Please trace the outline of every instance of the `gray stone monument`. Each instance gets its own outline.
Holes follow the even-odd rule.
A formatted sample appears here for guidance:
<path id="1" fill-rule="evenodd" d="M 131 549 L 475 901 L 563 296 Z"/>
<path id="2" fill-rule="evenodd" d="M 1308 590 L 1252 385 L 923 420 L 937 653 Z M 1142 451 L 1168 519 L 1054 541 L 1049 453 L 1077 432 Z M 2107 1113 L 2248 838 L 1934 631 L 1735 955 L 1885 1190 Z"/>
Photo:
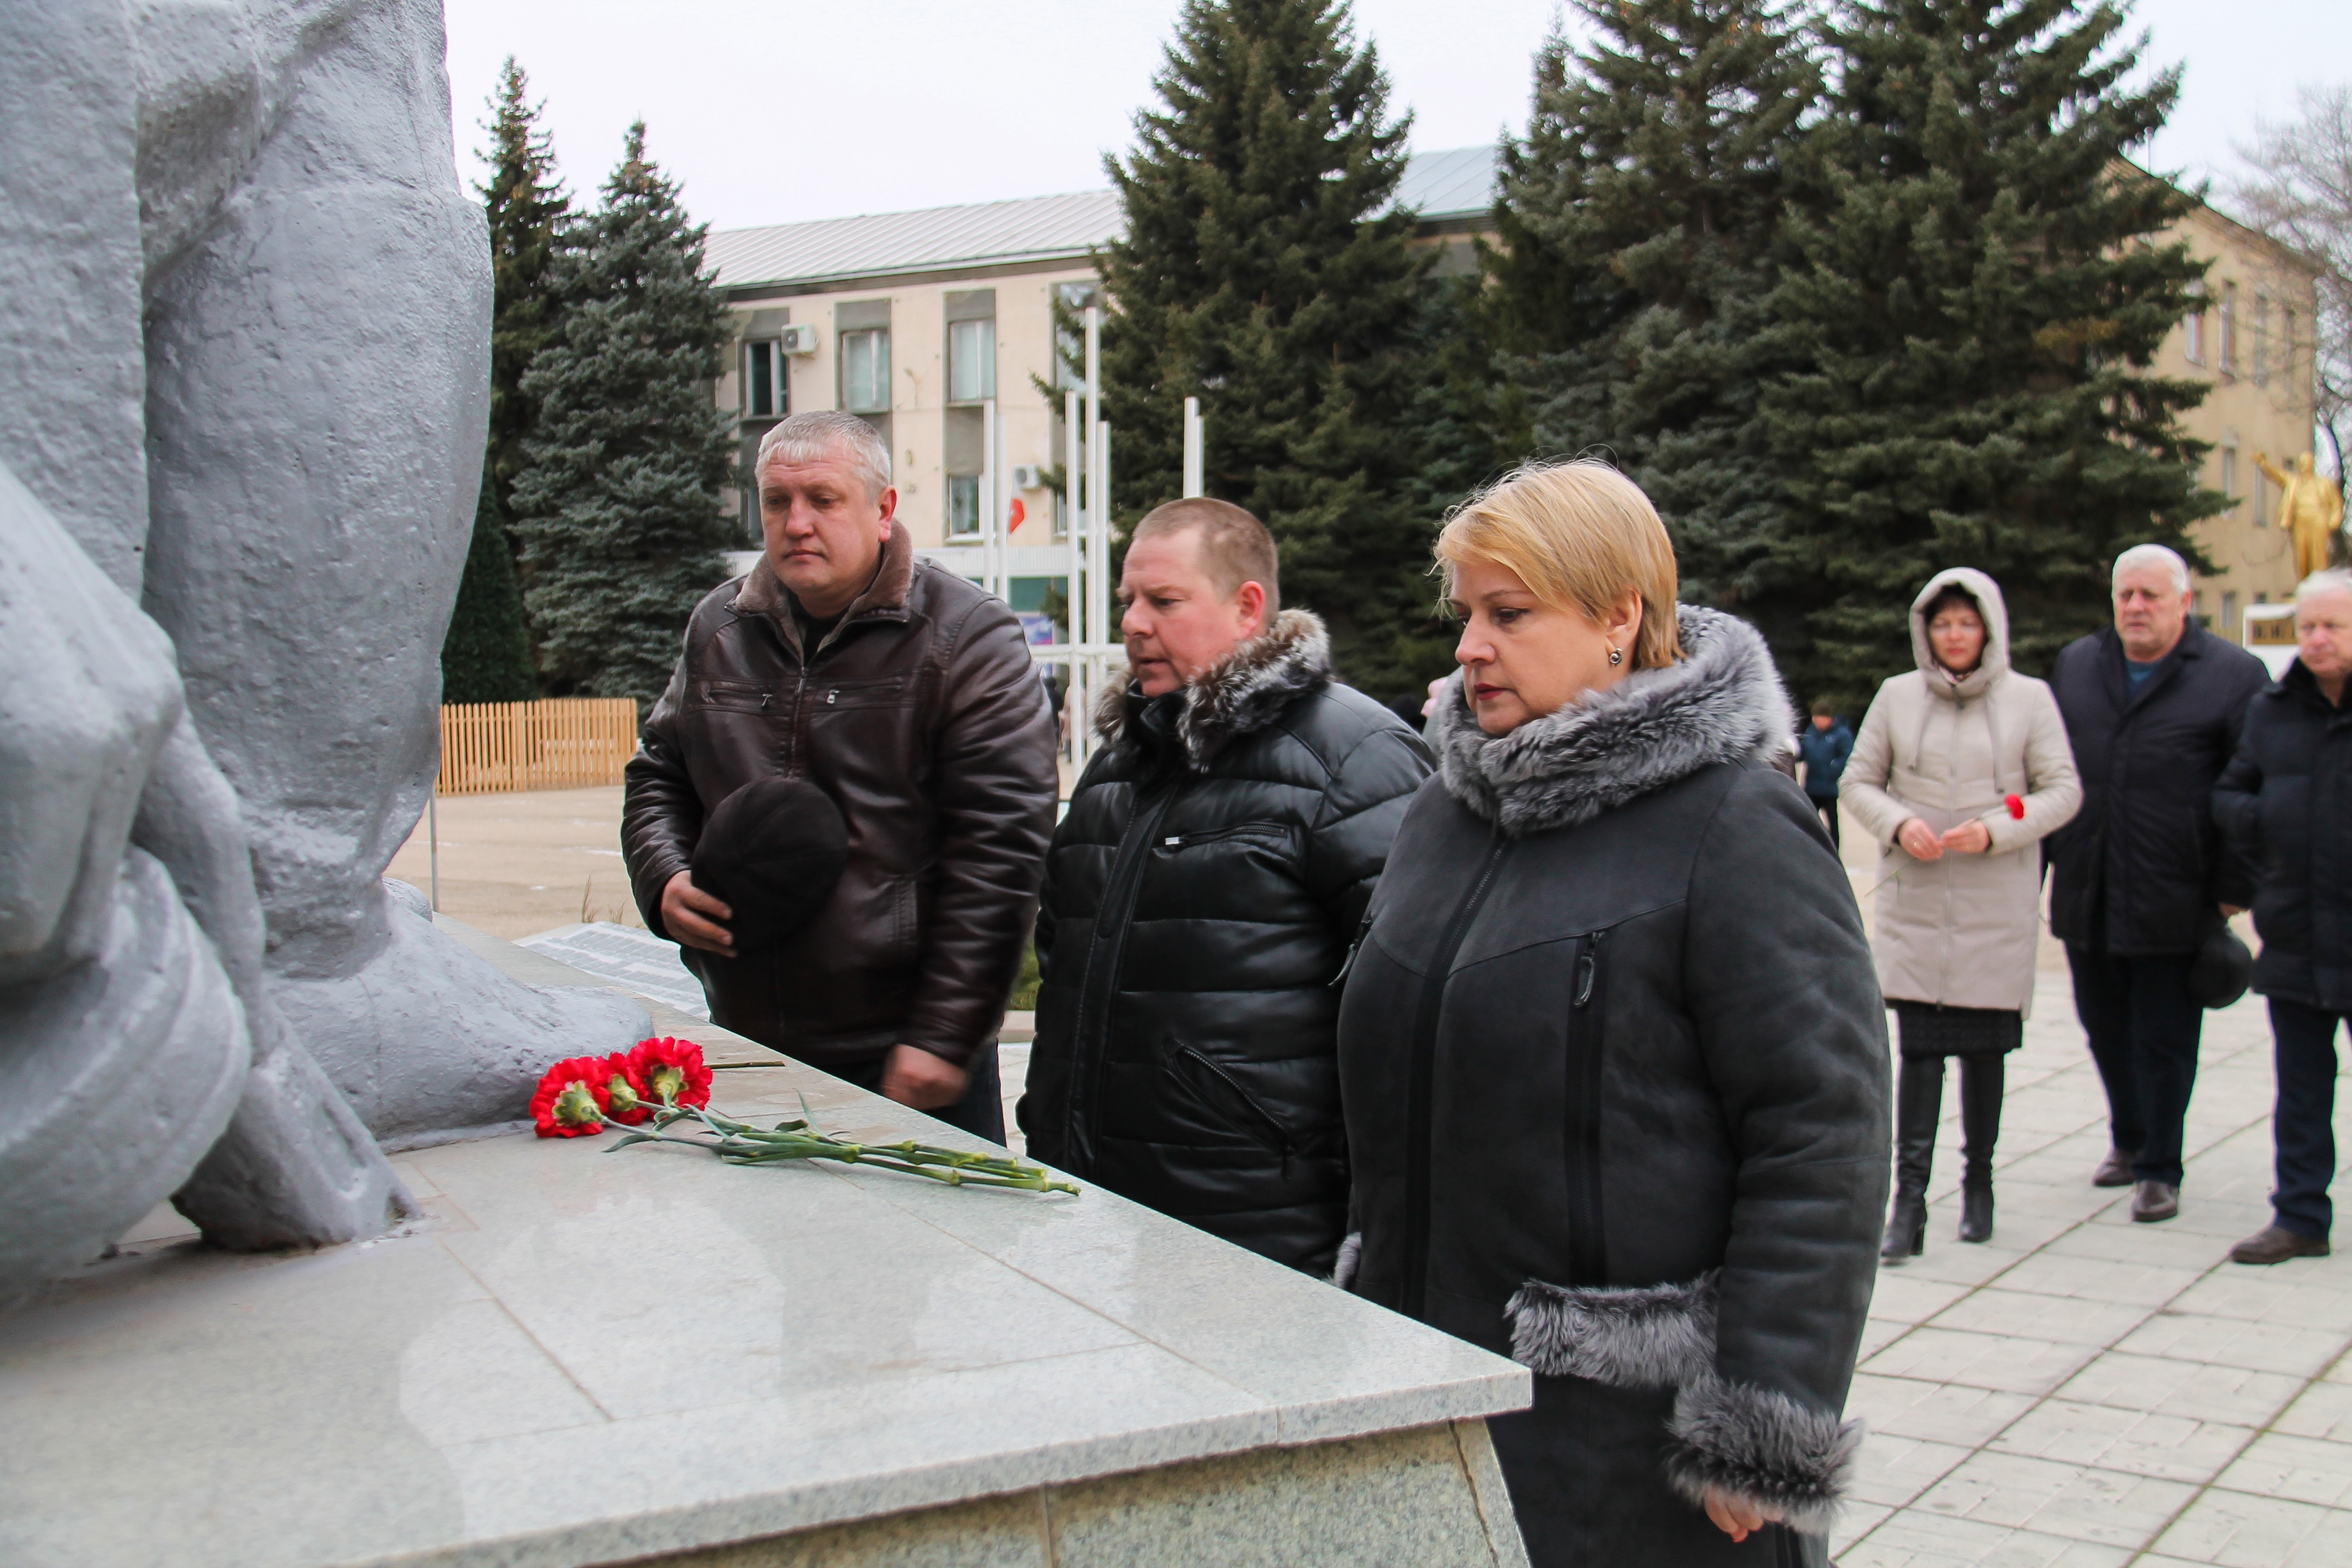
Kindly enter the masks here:
<path id="1" fill-rule="evenodd" d="M 520 1118 L 536 1074 L 556 1056 L 619 1048 L 644 1032 L 644 1013 L 613 993 L 520 985 L 446 940 L 380 876 L 423 809 L 436 767 L 438 651 L 464 558 L 484 438 L 490 287 L 485 227 L 454 174 L 439 0 L 12 0 L 0 19 L 0 1300 L 93 1255 L 167 1195 L 215 1242 L 251 1249 L 378 1235 L 410 1207 L 375 1140 L 409 1143 Z"/>

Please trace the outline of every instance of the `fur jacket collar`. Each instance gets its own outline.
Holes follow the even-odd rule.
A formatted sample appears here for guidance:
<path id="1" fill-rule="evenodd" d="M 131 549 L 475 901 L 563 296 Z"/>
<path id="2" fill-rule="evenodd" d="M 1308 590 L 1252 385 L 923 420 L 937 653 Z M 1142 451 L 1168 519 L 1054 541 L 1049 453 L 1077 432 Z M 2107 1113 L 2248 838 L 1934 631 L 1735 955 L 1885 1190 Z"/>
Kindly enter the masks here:
<path id="1" fill-rule="evenodd" d="M 1173 728 L 1190 771 L 1204 773 L 1231 741 L 1270 725 L 1297 699 L 1326 685 L 1333 679 L 1328 634 L 1321 619 L 1310 611 L 1292 609 L 1280 612 L 1272 626 L 1183 688 L 1160 699 L 1147 699 L 1130 684 L 1108 689 L 1097 707 L 1095 730 L 1106 742 L 1117 742 L 1155 701 L 1167 700 L 1174 707 Z"/>
<path id="2" fill-rule="evenodd" d="M 1794 731 L 1794 718 L 1761 635 L 1746 623 L 1721 612 L 1684 605 L 1677 607 L 1685 660 L 1664 668 L 1638 671 L 1606 691 L 1493 738 L 1481 731 L 1465 700 L 1463 674 L 1457 671 L 1439 698 L 1441 765 L 1444 786 L 1466 808 L 1510 837 L 1580 825 L 1712 764 L 1746 760 L 1767 752 Z"/>

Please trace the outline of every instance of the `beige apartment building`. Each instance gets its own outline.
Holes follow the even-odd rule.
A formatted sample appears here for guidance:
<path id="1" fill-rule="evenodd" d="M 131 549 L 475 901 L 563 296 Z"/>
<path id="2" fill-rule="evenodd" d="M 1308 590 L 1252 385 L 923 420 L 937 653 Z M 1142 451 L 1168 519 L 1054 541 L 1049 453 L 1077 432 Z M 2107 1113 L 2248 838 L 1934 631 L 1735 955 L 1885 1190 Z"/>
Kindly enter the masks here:
<path id="1" fill-rule="evenodd" d="M 1073 383 L 1055 343 L 1054 300 L 1082 308 L 1097 296 L 1090 254 L 1119 232 L 1118 197 L 1109 190 L 712 233 L 707 255 L 738 324 L 731 370 L 714 388 L 718 403 L 736 416 L 746 465 L 766 429 L 793 410 L 846 409 L 874 423 L 891 447 L 904 520 L 919 552 L 976 580 L 986 573 L 982 510 L 991 479 L 1008 517 L 1018 508 L 1002 567 L 1013 609 L 1034 616 L 1066 581 L 1069 557 L 1063 509 L 1044 480 L 1066 450 L 1061 393 Z M 2293 552 L 2274 517 L 2279 491 L 2256 468 L 2258 452 L 2284 469 L 2312 443 L 2315 269 L 2309 261 L 2202 205 L 2177 227 L 2194 253 L 2213 262 L 2202 304 L 2167 340 L 2158 369 L 2210 382 L 2210 395 L 2183 423 L 2211 447 L 2205 479 L 2233 505 L 2200 527 L 2199 540 L 2218 570 L 2196 583 L 2198 608 L 2210 628 L 2238 639 L 2245 606 L 2285 600 L 2293 589 Z M 1413 155 L 1397 201 L 1418 215 L 1422 241 L 1441 249 L 1440 271 L 1474 268 L 1475 237 L 1490 233 L 1496 149 L 1481 146 Z M 729 496 L 747 551 L 759 542 L 755 509 L 748 494 Z"/>
<path id="2" fill-rule="evenodd" d="M 1055 345 L 1053 303 L 1092 304 L 1098 282 L 1087 258 L 1119 232 L 1118 199 L 1105 191 L 712 233 L 706 254 L 738 324 L 731 370 L 715 387 L 718 405 L 736 415 L 746 465 L 763 433 L 788 412 L 847 409 L 875 424 L 891 447 L 903 519 L 919 552 L 977 580 L 986 569 L 981 510 L 991 478 L 1009 517 L 1017 503 L 1022 520 L 1009 532 L 1003 567 L 1013 608 L 1034 616 L 1051 590 L 1066 591 L 1069 554 L 1064 510 L 1044 479 L 1066 453 L 1062 390 L 1075 384 Z M 1491 202 L 1493 150 L 1481 148 L 1415 156 L 1400 188 L 1399 202 L 1420 211 L 1430 243 L 1451 245 L 1446 265 L 1458 266 L 1468 254 L 1465 236 Z M 750 495 L 730 495 L 745 550 L 758 545 L 758 524 Z"/>

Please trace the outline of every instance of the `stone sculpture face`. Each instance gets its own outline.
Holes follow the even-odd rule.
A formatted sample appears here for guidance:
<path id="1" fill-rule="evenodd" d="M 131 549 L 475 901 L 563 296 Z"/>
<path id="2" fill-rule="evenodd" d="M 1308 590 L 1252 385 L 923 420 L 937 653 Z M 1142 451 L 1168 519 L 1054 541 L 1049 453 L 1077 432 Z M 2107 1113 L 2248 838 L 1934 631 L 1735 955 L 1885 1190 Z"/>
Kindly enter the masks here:
<path id="1" fill-rule="evenodd" d="M 381 872 L 422 811 L 436 764 L 438 650 L 464 557 L 486 426 L 489 283 L 486 226 L 455 177 L 438 0 L 16 0 L 0 11 L 0 1300 L 100 1250 L 165 1195 L 226 1246 L 316 1244 L 381 1233 L 407 1205 L 375 1142 L 515 1120 L 547 1059 L 623 1046 L 645 1029 L 643 1012 L 611 993 L 524 988 L 506 980 L 386 893 Z"/>

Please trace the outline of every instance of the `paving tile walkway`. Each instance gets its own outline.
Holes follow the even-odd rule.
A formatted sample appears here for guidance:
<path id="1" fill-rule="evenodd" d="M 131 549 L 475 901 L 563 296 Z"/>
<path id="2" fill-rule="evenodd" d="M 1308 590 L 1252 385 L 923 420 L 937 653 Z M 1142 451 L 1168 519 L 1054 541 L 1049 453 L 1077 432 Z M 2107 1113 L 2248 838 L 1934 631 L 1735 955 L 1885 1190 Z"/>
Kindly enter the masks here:
<path id="1" fill-rule="evenodd" d="M 1960 1153 L 1956 1090 L 1948 1088 L 1925 1256 L 1882 1271 L 1849 1411 L 1870 1423 L 1856 1498 L 1832 1543 L 1841 1568 L 2345 1568 L 2352 1563 L 2352 1253 L 2258 1269 L 2227 1262 L 2227 1247 L 2268 1220 L 2272 1079 L 2267 1016 L 2259 997 L 2208 1016 L 2189 1132 L 2182 1215 L 2161 1226 L 2131 1222 L 2127 1190 L 2093 1189 L 2088 1177 L 2106 1149 L 2103 1097 L 2076 1023 L 2063 964 L 2042 969 L 2025 1047 L 2012 1057 L 1996 1175 L 1997 1232 L 1987 1246 L 1957 1243 Z"/>

